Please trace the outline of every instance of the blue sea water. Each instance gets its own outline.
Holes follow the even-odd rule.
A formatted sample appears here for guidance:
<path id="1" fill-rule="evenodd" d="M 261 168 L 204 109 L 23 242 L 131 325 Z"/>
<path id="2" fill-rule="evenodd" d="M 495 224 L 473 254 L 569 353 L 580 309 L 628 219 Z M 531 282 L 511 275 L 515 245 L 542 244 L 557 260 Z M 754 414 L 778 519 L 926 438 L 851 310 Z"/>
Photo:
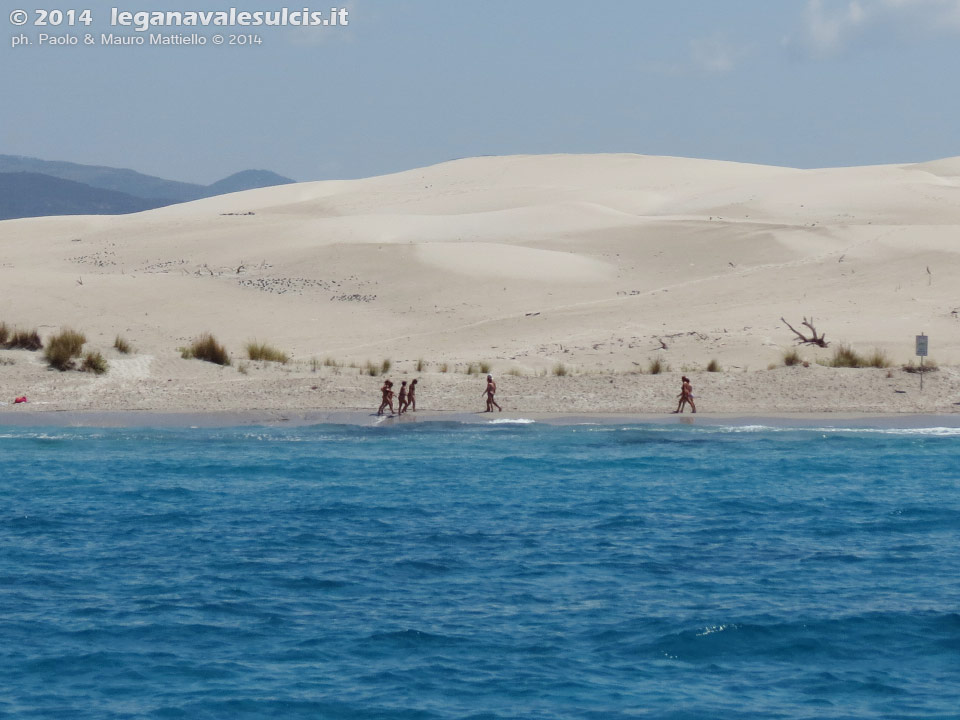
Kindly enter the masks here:
<path id="1" fill-rule="evenodd" d="M 0 718 L 474 718 L 959 718 L 960 703 L 960 429 L 872 429 L 423 423 L 394 427 L 315 426 L 278 429 L 0 429 Z"/>

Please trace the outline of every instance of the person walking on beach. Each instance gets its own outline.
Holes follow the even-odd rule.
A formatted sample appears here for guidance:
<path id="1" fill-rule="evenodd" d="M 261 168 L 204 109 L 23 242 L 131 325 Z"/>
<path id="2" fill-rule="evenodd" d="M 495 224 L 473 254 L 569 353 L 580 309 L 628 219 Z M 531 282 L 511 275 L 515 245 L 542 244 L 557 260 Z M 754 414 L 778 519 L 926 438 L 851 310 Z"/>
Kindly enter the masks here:
<path id="1" fill-rule="evenodd" d="M 407 381 L 402 381 L 398 397 L 398 409 L 397 414 L 403 414 L 408 401 Z"/>
<path id="2" fill-rule="evenodd" d="M 416 412 L 416 400 L 415 396 L 416 386 L 418 382 L 418 379 L 414 379 L 410 384 L 407 393 L 407 403 L 406 407 L 408 408 L 412 407 L 412 411 Z"/>
<path id="3" fill-rule="evenodd" d="M 487 396 L 485 412 L 492 412 L 495 405 L 498 410 L 502 412 L 502 407 L 497 404 L 494 398 L 497 387 L 491 375 L 487 375 L 487 384 L 484 392 Z"/>
<path id="4" fill-rule="evenodd" d="M 681 392 L 679 396 L 679 401 L 677 409 L 673 413 L 675 414 L 682 413 L 683 409 L 686 404 L 690 405 L 692 409 L 692 413 L 696 413 L 696 407 L 693 398 L 693 390 L 689 378 L 682 376 L 682 383 Z"/>
<path id="5" fill-rule="evenodd" d="M 378 410 L 377 415 L 383 415 L 384 410 L 388 405 L 392 414 L 394 413 L 393 400 L 393 393 L 392 389 L 393 383 L 387 379 L 381 389 L 382 397 L 382 401 Z"/>

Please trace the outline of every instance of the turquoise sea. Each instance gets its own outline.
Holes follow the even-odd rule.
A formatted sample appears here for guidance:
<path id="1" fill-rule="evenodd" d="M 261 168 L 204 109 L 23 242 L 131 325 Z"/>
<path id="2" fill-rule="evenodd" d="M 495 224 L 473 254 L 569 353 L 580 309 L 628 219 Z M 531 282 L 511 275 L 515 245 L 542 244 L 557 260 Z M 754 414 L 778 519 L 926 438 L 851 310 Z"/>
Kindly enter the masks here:
<path id="1" fill-rule="evenodd" d="M 0 428 L 0 718 L 183 718 L 480 719 L 521 718 L 960 718 L 960 428 L 775 428 L 758 426 L 462 424 L 436 422 L 374 427 L 327 425 L 284 428 L 178 429 Z"/>

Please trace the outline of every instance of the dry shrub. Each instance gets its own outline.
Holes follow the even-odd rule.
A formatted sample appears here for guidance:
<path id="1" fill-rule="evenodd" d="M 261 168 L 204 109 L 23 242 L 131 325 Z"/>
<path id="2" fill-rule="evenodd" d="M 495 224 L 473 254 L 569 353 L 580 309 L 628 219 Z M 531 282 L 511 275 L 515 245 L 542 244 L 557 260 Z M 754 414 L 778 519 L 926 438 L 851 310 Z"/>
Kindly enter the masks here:
<path id="1" fill-rule="evenodd" d="M 859 368 L 867 367 L 884 368 L 889 368 L 892 364 L 886 353 L 882 350 L 878 348 L 874 349 L 870 355 L 862 355 L 851 348 L 849 345 L 844 344 L 835 348 L 833 356 L 829 360 L 828 365 L 832 367 Z"/>
<path id="2" fill-rule="evenodd" d="M 798 351 L 795 349 L 791 349 L 783 353 L 783 364 L 786 366 L 795 366 L 804 362 Z"/>
<path id="3" fill-rule="evenodd" d="M 121 336 L 117 335 L 115 339 L 113 347 L 119 352 L 123 354 L 129 354 L 133 352 L 131 345 Z"/>
<path id="4" fill-rule="evenodd" d="M 719 363 L 716 359 L 712 359 L 708 364 L 706 370 L 709 372 L 722 372 L 722 369 Z"/>
<path id="5" fill-rule="evenodd" d="M 659 358 L 649 359 L 648 369 L 647 370 L 650 375 L 657 375 L 669 371 L 669 366 L 663 359 Z"/>
<path id="6" fill-rule="evenodd" d="M 259 343 L 255 340 L 247 343 L 246 347 L 248 358 L 252 361 L 260 361 L 275 362 L 285 364 L 289 362 L 290 358 L 288 354 L 266 343 Z"/>
<path id="7" fill-rule="evenodd" d="M 229 366 L 231 362 L 229 355 L 224 347 L 209 333 L 204 333 L 193 341 L 190 346 L 181 349 L 181 356 L 186 359 L 196 359 L 205 361 L 224 366 Z"/>
<path id="8" fill-rule="evenodd" d="M 891 367 L 892 363 L 888 355 L 882 350 L 876 347 L 865 359 L 865 366 L 870 367 L 879 368 L 883 369 Z"/>
<path id="9" fill-rule="evenodd" d="M 902 370 L 909 373 L 932 372 L 938 371 L 939 369 L 937 362 L 931 358 L 925 358 L 922 368 L 918 365 L 915 365 L 912 360 L 906 365 L 902 366 Z"/>
<path id="10" fill-rule="evenodd" d="M 108 371 L 108 364 L 106 360 L 99 351 L 93 352 L 86 352 L 81 368 L 83 372 L 90 372 L 100 376 Z"/>
<path id="11" fill-rule="evenodd" d="M 49 366 L 61 371 L 65 371 L 73 367 L 73 359 L 80 357 L 86 339 L 83 334 L 71 329 L 64 329 L 59 334 L 52 337 L 48 342 L 43 354 Z"/>
<path id="12" fill-rule="evenodd" d="M 22 349 L 32 351 L 37 351 L 43 348 L 43 344 L 36 329 L 28 331 L 26 330 L 14 329 L 11 333 L 8 329 L 9 337 L 5 344 L 8 349 Z"/>
<path id="13" fill-rule="evenodd" d="M 568 375 L 568 370 L 566 366 L 562 363 L 558 362 L 553 367 L 552 371 L 555 376 L 562 377 Z"/>

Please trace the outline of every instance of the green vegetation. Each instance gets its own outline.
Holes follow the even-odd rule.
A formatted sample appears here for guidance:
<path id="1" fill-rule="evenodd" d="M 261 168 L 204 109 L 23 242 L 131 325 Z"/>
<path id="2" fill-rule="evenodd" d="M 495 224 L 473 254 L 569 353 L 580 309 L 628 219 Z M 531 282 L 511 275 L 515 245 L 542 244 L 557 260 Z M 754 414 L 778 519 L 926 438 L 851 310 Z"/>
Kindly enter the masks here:
<path id="1" fill-rule="evenodd" d="M 100 376 L 108 371 L 108 363 L 99 351 L 94 352 L 90 351 L 85 354 L 81 369 L 83 372 L 90 372 Z"/>
<path id="2" fill-rule="evenodd" d="M 247 342 L 246 349 L 248 357 L 251 361 L 259 361 L 274 362 L 282 364 L 287 364 L 290 359 L 288 354 L 266 343 L 254 341 Z"/>
<path id="3" fill-rule="evenodd" d="M 81 356 L 83 344 L 87 341 L 84 335 L 71 329 L 65 329 L 49 340 L 44 351 L 44 356 L 49 366 L 61 371 L 65 371 L 74 367 L 73 359 Z"/>
<path id="4" fill-rule="evenodd" d="M 231 360 L 225 348 L 209 333 L 204 333 L 193 341 L 190 346 L 180 349 L 182 358 L 187 359 L 196 359 L 209 362 L 223 366 L 227 366 L 231 365 Z"/>

